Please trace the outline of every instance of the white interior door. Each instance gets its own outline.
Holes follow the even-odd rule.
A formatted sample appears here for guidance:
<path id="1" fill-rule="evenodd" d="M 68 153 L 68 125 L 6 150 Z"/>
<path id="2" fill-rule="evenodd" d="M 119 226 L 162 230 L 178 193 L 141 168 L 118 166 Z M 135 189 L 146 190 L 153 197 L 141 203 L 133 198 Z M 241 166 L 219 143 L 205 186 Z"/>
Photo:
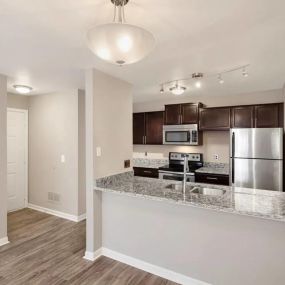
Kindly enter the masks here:
<path id="1" fill-rule="evenodd" d="M 8 109 L 7 112 L 7 172 L 8 176 L 7 178 L 8 200 L 8 211 L 12 211 L 26 207 L 27 197 L 27 130 L 27 123 L 28 123 L 26 110 Z"/>

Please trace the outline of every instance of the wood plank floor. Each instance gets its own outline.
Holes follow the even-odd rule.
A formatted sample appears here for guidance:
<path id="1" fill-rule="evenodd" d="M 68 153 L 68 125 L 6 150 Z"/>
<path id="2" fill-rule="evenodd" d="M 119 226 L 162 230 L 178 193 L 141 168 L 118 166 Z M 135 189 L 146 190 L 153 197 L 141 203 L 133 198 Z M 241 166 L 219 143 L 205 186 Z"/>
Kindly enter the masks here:
<path id="1" fill-rule="evenodd" d="M 8 233 L 10 244 L 0 247 L 0 285 L 24 285 L 28 284 L 33 285 L 105 285 L 175 285 L 176 283 L 171 282 L 151 274 L 105 257 L 101 257 L 95 262 L 86 261 L 82 258 L 85 250 L 85 222 L 76 223 L 29 209 L 25 209 L 8 214 Z"/>

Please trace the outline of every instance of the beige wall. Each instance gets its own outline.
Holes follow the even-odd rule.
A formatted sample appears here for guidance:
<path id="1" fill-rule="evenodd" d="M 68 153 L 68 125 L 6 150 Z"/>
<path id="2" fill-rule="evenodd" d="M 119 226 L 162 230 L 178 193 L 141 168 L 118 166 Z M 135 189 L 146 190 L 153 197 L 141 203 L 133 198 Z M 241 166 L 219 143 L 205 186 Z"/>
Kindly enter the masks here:
<path id="1" fill-rule="evenodd" d="M 136 259 L 215 285 L 279 285 L 284 284 L 285 276 L 284 266 L 285 246 L 284 240 L 285 232 L 284 222 L 273 221 L 260 218 L 228 213 L 159 201 L 154 201 L 110 193 L 103 193 L 102 201 L 103 233 L 103 247 Z M 254 203 L 245 203 L 243 199 L 235 199 L 235 207 L 244 209 L 251 208 Z M 183 284 L 201 284 L 196 281 Z"/>
<path id="2" fill-rule="evenodd" d="M 94 120 L 93 124 L 94 128 L 94 178 L 102 177 L 130 170 L 130 168 L 126 169 L 124 167 L 124 160 L 132 158 L 132 88 L 130 84 L 98 71 L 94 70 L 93 75 L 93 85 L 94 95 L 93 104 Z M 101 147 L 102 154 L 100 158 L 96 156 L 96 148 Z"/>
<path id="3" fill-rule="evenodd" d="M 200 102 L 209 107 L 254 104 L 284 102 L 284 97 L 282 89 L 278 90 L 274 90 L 262 92 L 246 94 L 226 96 L 217 97 L 213 96 L 189 97 L 189 99 L 166 99 L 159 101 L 140 103 L 134 103 L 134 112 L 144 112 L 149 111 L 164 110 L 164 105 L 169 104 L 189 102 Z M 149 152 L 149 157 L 153 157 L 152 153 L 160 154 L 166 157 L 170 151 L 192 152 L 196 153 L 200 152 L 204 154 L 204 160 L 210 162 L 219 162 L 228 163 L 229 159 L 229 132 L 204 132 L 203 137 L 204 141 L 203 146 L 194 147 L 178 146 L 140 146 L 135 145 L 132 150 L 136 153 Z M 219 156 L 218 160 L 213 159 L 215 154 Z M 163 96 L 167 96 L 165 93 Z"/>
<path id="4" fill-rule="evenodd" d="M 7 81 L 6 77 L 0 74 L 0 239 L 7 237 L 7 114 L 6 110 L 7 106 Z"/>
<path id="5" fill-rule="evenodd" d="M 78 215 L 78 138 L 78 90 L 73 90 L 68 92 L 63 92 L 38 96 L 31 96 L 29 99 L 29 203 L 74 215 Z M 60 202 L 52 202 L 48 201 L 48 191 L 60 194 Z M 61 164 L 61 155 L 65 155 L 66 162 Z"/>
<path id="6" fill-rule="evenodd" d="M 11 93 L 8 93 L 7 100 L 7 106 L 8 108 L 25 109 L 27 110 L 29 107 L 29 96 L 19 95 Z"/>

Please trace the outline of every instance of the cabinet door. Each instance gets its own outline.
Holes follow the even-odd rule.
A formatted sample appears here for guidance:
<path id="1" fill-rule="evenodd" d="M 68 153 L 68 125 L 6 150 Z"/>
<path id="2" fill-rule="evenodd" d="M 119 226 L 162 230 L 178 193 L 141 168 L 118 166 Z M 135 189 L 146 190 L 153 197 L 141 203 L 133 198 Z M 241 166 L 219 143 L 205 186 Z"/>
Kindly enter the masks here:
<path id="1" fill-rule="evenodd" d="M 258 128 L 270 128 L 279 127 L 279 104 L 269 104 L 265 105 L 259 105 L 255 106 L 255 127 Z"/>
<path id="2" fill-rule="evenodd" d="M 198 104 L 194 104 L 188 103 L 190 104 L 182 104 L 181 106 L 182 124 L 198 124 L 199 112 L 199 106 Z"/>
<path id="3" fill-rule="evenodd" d="M 165 108 L 165 124 L 168 125 L 174 125 L 181 124 L 181 106 L 180 104 L 176 104 L 174 105 L 166 105 Z"/>
<path id="4" fill-rule="evenodd" d="M 199 112 L 200 112 L 199 117 L 199 124 L 200 130 L 229 130 L 230 128 L 230 108 L 226 107 L 224 108 L 201 108 Z"/>
<path id="5" fill-rule="evenodd" d="M 231 118 L 232 128 L 253 128 L 254 126 L 254 106 L 242 106 L 238 107 L 233 107 L 231 110 Z"/>
<path id="6" fill-rule="evenodd" d="M 163 128 L 164 114 L 163 110 L 158 112 L 151 112 L 145 113 L 145 126 L 146 144 L 157 145 L 162 145 L 163 143 Z"/>
<path id="7" fill-rule="evenodd" d="M 145 113 L 134 113 L 133 116 L 133 144 L 144 144 L 145 128 Z"/>

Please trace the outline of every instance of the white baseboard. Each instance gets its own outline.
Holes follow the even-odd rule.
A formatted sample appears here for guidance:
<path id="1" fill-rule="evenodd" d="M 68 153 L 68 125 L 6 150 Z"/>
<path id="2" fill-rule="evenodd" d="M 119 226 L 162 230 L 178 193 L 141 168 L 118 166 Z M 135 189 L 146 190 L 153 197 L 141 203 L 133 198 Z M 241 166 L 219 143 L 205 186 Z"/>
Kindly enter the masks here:
<path id="1" fill-rule="evenodd" d="M 8 237 L 3 237 L 5 238 L 1 238 L 0 241 L 0 246 L 1 246 L 5 245 L 9 243 Z"/>
<path id="2" fill-rule="evenodd" d="M 98 249 L 98 250 L 94 252 L 86 251 L 85 254 L 84 259 L 91 261 L 95 261 L 97 259 L 101 256 L 103 255 L 102 252 L 102 248 Z"/>
<path id="3" fill-rule="evenodd" d="M 106 248 L 103 247 L 95 252 L 85 252 L 84 258 L 91 261 L 94 261 L 102 255 L 118 261 L 134 267 L 150 273 L 174 282 L 185 285 L 209 285 L 211 284 L 192 278 L 187 276 L 149 263 L 143 261 Z"/>
<path id="4" fill-rule="evenodd" d="M 86 213 L 78 216 L 77 217 L 77 222 L 80 222 L 86 219 Z"/>
<path id="5" fill-rule="evenodd" d="M 75 222 L 79 222 L 84 220 L 85 218 L 86 220 L 86 214 L 85 214 L 78 216 L 69 214 L 59 211 L 43 207 L 39 206 L 29 203 L 28 206 L 28 208 L 42 212 L 59 217 L 65 219 Z"/>

